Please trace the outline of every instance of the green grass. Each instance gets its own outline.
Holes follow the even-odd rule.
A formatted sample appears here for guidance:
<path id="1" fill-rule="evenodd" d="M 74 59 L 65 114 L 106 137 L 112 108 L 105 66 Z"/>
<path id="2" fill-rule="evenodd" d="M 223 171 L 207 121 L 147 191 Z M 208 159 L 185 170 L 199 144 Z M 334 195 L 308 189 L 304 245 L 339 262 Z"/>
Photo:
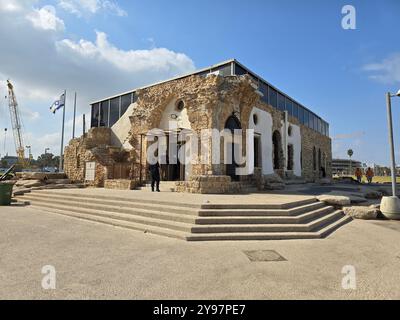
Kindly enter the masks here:
<path id="1" fill-rule="evenodd" d="M 391 176 L 374 176 L 372 180 L 373 183 L 391 183 Z M 362 177 L 362 182 L 365 183 L 367 183 L 367 180 L 365 176 Z M 396 183 L 400 183 L 400 177 L 396 177 Z M 355 175 L 354 177 L 353 175 L 352 178 L 356 179 Z"/>

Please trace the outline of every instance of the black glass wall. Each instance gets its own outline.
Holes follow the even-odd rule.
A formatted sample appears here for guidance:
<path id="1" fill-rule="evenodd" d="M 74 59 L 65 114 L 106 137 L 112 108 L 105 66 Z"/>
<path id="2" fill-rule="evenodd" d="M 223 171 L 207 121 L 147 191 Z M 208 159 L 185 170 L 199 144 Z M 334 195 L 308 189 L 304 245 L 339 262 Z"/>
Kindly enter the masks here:
<path id="1" fill-rule="evenodd" d="M 234 66 L 234 71 L 235 75 L 242 75 L 247 74 L 251 76 L 259 85 L 259 89 L 264 95 L 261 100 L 282 111 L 287 111 L 289 115 L 297 118 L 300 123 L 324 135 L 329 136 L 329 126 L 326 122 L 303 106 L 294 101 L 289 97 L 283 93 L 280 92 L 267 83 L 263 80 L 259 78 L 254 74 L 241 66 L 236 62 Z"/>
<path id="2" fill-rule="evenodd" d="M 100 103 L 100 117 L 99 126 L 102 127 L 107 127 L 108 125 L 109 113 L 109 100 L 107 100 Z"/>
<path id="3" fill-rule="evenodd" d="M 97 127 L 99 123 L 99 103 L 97 103 L 92 105 L 91 116 L 91 127 Z"/>
<path id="4" fill-rule="evenodd" d="M 120 116 L 119 105 L 119 97 L 117 97 L 110 100 L 110 112 L 109 127 L 113 126 L 118 120 Z"/>
<path id="5" fill-rule="evenodd" d="M 94 103 L 91 107 L 91 127 L 98 127 L 96 126 L 105 127 L 110 127 L 114 125 L 126 111 L 131 103 L 136 101 L 134 93 L 130 93 L 124 95 L 105 100 L 99 103 Z"/>

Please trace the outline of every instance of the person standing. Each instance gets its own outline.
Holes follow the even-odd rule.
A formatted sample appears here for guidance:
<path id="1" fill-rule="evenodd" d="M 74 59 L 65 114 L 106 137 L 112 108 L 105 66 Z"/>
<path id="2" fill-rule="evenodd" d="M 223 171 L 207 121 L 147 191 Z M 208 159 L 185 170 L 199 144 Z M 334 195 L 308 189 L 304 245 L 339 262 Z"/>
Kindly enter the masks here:
<path id="1" fill-rule="evenodd" d="M 356 178 L 359 183 L 363 182 L 362 181 L 362 176 L 363 174 L 360 168 L 356 168 L 355 173 Z"/>
<path id="2" fill-rule="evenodd" d="M 159 186 L 160 184 L 160 174 L 159 169 L 160 167 L 158 161 L 157 163 L 149 165 L 149 169 L 151 177 L 151 189 L 153 193 L 154 191 L 154 187 L 156 187 L 156 191 L 159 192 L 160 192 Z"/>
<path id="3" fill-rule="evenodd" d="M 373 182 L 372 181 L 374 174 L 373 170 L 369 167 L 368 168 L 366 172 L 366 174 L 367 180 L 369 184 Z"/>

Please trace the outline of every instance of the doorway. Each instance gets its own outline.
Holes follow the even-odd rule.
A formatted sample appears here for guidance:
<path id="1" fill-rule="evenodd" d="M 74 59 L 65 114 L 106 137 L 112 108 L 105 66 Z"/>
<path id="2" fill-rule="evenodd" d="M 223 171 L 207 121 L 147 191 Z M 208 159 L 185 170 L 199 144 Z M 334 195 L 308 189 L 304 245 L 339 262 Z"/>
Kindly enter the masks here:
<path id="1" fill-rule="evenodd" d="M 237 181 L 239 180 L 239 176 L 236 173 L 236 169 L 238 165 L 235 160 L 234 154 L 235 150 L 235 144 L 233 140 L 232 138 L 232 140 L 227 146 L 228 153 L 231 155 L 231 159 L 232 159 L 231 163 L 225 164 L 226 170 L 226 175 L 230 176 L 232 180 Z M 235 129 L 241 129 L 241 125 L 239 120 L 236 116 L 232 115 L 227 119 L 227 120 L 225 124 L 225 129 L 229 129 L 233 135 Z"/>

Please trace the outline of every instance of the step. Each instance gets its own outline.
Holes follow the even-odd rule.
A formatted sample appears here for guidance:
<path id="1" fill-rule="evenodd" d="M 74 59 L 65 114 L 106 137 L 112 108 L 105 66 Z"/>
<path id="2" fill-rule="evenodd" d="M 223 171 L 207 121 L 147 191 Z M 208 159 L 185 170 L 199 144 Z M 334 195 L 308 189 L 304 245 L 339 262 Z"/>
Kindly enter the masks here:
<path id="1" fill-rule="evenodd" d="M 32 206 L 36 207 L 60 210 L 77 214 L 88 217 L 101 217 L 116 220 L 126 221 L 136 223 L 157 227 L 169 229 L 186 232 L 190 232 L 191 230 L 192 224 L 185 223 L 145 217 L 130 214 L 116 213 L 111 212 L 107 211 L 88 209 L 84 209 L 84 208 L 65 205 L 65 206 L 50 204 L 46 202 L 37 202 L 32 203 Z"/>
<path id="2" fill-rule="evenodd" d="M 227 215 L 221 216 L 201 216 L 196 219 L 196 224 L 294 224 L 305 223 L 318 218 L 333 211 L 333 207 L 329 206 L 324 206 L 315 210 L 303 213 L 299 215 L 294 216 L 286 215 L 278 216 L 280 215 L 272 215 L 270 216 L 267 214 L 260 216 L 245 215 L 245 216 L 236 215 L 232 216 Z"/>
<path id="3" fill-rule="evenodd" d="M 307 199 L 300 200 L 279 204 L 275 204 L 271 203 L 269 204 L 261 203 L 254 204 L 239 203 L 225 204 L 207 203 L 201 204 L 201 209 L 288 209 L 308 204 L 318 201 L 314 198 L 309 198 Z"/>
<path id="4" fill-rule="evenodd" d="M 141 203 L 163 205 L 167 205 L 176 206 L 177 204 L 176 202 L 159 200 L 155 197 L 154 199 L 132 198 L 115 196 L 113 195 L 103 195 L 84 193 L 62 192 L 50 190 L 44 191 L 34 191 L 29 194 L 44 194 L 50 196 L 54 195 L 58 195 L 64 197 L 72 198 L 77 197 L 77 198 L 94 199 L 112 200 L 120 202 L 121 201 L 132 203 Z M 192 208 L 200 208 L 200 204 L 190 203 L 179 203 L 179 207 Z M 131 191 L 134 192 L 136 191 Z"/>
<path id="5" fill-rule="evenodd" d="M 99 223 L 106 224 L 112 226 L 126 228 L 138 231 L 143 231 L 147 233 L 174 238 L 186 240 L 189 234 L 185 232 L 153 226 L 150 226 L 146 224 L 136 223 L 104 217 L 82 214 L 74 212 L 63 210 L 44 207 L 37 206 L 33 206 L 43 211 L 54 214 L 58 214 Z"/>
<path id="6" fill-rule="evenodd" d="M 342 216 L 342 210 L 338 210 L 305 224 L 232 224 L 196 225 L 191 228 L 192 233 L 222 233 L 255 232 L 309 232 L 321 228 L 329 223 L 334 220 Z"/>
<path id="7" fill-rule="evenodd" d="M 287 240 L 310 239 L 314 239 L 325 238 L 337 229 L 342 226 L 351 221 L 352 220 L 349 216 L 345 216 L 331 224 L 327 226 L 323 229 L 316 232 L 281 232 L 247 233 L 220 233 L 198 234 L 191 234 L 187 236 L 186 241 L 235 241 L 240 240 L 244 241 L 265 240 Z"/>
<path id="8" fill-rule="evenodd" d="M 293 216 L 301 214 L 321 208 L 327 206 L 322 202 L 318 202 L 317 201 L 310 203 L 301 205 L 296 207 L 285 209 L 235 209 L 237 208 L 229 209 L 202 209 L 198 211 L 199 216 L 205 217 L 218 216 Z"/>
<path id="9" fill-rule="evenodd" d="M 103 207 L 104 206 L 113 210 L 120 210 L 117 212 L 130 212 L 122 210 L 141 210 L 158 211 L 175 214 L 190 215 L 197 215 L 198 209 L 193 208 L 176 206 L 170 205 L 162 205 L 155 203 L 155 204 L 137 201 L 138 202 L 126 201 L 109 200 L 106 198 L 93 198 L 88 201 L 88 198 L 82 197 L 69 197 L 57 195 L 53 195 L 34 193 L 30 193 L 18 198 L 23 199 L 32 200 L 36 199 L 46 201 L 60 201 L 64 202 L 67 201 L 75 203 L 78 202 L 85 206 L 95 208 L 99 206 Z"/>

